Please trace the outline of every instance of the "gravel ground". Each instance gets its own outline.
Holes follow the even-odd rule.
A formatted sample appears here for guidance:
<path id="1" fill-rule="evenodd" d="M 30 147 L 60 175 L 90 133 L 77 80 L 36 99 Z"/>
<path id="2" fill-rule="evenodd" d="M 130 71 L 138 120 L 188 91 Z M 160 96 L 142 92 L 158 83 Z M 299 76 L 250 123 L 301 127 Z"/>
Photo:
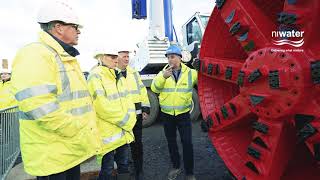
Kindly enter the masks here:
<path id="1" fill-rule="evenodd" d="M 145 180 L 167 180 L 167 174 L 171 166 L 170 165 L 169 153 L 168 151 L 167 144 L 161 123 L 158 123 L 150 127 L 143 129 L 144 156 L 144 174 Z M 195 168 L 194 172 L 197 180 L 227 180 L 232 179 L 225 165 L 218 155 L 216 151 L 209 140 L 207 134 L 202 132 L 198 120 L 198 122 L 193 123 L 193 142 L 194 150 Z M 180 141 L 180 138 L 178 138 L 179 150 L 182 159 L 182 149 Z M 184 180 L 184 175 L 183 172 L 176 180 Z"/>

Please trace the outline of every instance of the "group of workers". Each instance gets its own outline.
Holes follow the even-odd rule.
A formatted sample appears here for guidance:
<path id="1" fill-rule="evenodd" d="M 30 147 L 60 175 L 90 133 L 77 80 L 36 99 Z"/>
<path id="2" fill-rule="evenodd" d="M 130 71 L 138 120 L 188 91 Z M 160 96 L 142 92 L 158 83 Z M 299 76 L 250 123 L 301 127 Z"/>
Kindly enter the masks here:
<path id="1" fill-rule="evenodd" d="M 41 29 L 39 36 L 39 41 L 27 45 L 18 51 L 12 65 L 12 76 L 10 93 L 14 95 L 19 108 L 20 136 L 21 152 L 25 171 L 30 174 L 36 176 L 38 180 L 80 180 L 80 164 L 95 155 L 101 165 L 98 180 L 113 180 L 114 161 L 117 165 L 117 180 L 130 180 L 129 163 L 129 149 L 130 147 L 135 170 L 135 180 L 143 179 L 142 121 L 147 118 L 151 111 L 146 88 L 143 84 L 138 72 L 128 66 L 130 49 L 107 50 L 99 53 L 94 56 L 98 64 L 91 72 L 86 82 L 76 58 L 79 53 L 74 46 L 78 44 L 81 26 L 77 16 L 69 5 L 58 1 L 46 3 L 39 11 L 38 19 Z M 197 81 L 197 72 L 181 63 L 182 54 L 180 48 L 176 45 L 171 45 L 165 53 L 169 63 L 154 79 L 151 86 L 152 91 L 159 94 L 159 99 L 161 110 L 160 116 L 162 120 L 169 151 L 172 167 L 168 173 L 168 180 L 174 180 L 182 171 L 180 165 L 180 157 L 177 144 L 177 129 L 179 132 L 183 148 L 184 168 L 187 180 L 195 180 L 193 169 L 194 167 L 191 122 L 189 113 L 192 101 L 192 90 Z"/>

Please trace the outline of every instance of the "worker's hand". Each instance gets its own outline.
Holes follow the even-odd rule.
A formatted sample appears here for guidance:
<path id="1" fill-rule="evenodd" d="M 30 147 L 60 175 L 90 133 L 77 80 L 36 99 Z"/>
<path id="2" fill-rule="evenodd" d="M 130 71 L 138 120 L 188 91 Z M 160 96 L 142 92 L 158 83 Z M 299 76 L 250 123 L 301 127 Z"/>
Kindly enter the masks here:
<path id="1" fill-rule="evenodd" d="M 163 76 L 166 80 L 168 78 L 172 75 L 173 71 L 173 68 L 171 67 L 166 68 L 163 72 Z"/>
<path id="2" fill-rule="evenodd" d="M 196 58 L 195 58 L 192 63 L 192 65 L 198 72 L 200 69 L 200 62 L 201 64 L 200 59 Z"/>
<path id="3" fill-rule="evenodd" d="M 142 120 L 147 120 L 149 118 L 149 114 L 145 112 L 142 112 Z"/>

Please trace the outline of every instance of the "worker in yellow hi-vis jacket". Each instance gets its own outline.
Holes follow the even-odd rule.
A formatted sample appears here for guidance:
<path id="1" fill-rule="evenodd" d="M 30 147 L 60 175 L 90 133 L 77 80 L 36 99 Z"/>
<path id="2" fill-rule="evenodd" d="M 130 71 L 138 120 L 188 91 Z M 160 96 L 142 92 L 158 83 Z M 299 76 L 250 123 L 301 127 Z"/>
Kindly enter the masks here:
<path id="1" fill-rule="evenodd" d="M 194 164 L 193 155 L 192 132 L 190 116 L 189 112 L 191 108 L 192 98 L 192 91 L 193 87 L 197 82 L 197 73 L 195 70 L 191 69 L 182 63 L 181 62 L 182 55 L 181 50 L 177 45 L 171 45 L 167 50 L 165 54 L 168 60 L 168 64 L 164 68 L 155 78 L 152 83 L 151 88 L 155 93 L 159 93 L 159 99 L 161 110 L 160 118 L 161 118 L 163 122 L 165 135 L 168 143 L 168 147 L 172 164 L 172 168 L 168 174 L 168 179 L 175 179 L 181 171 L 180 166 L 180 157 L 176 140 L 176 132 L 178 129 L 183 147 L 183 160 L 187 180 L 196 180 L 193 172 Z"/>
<path id="2" fill-rule="evenodd" d="M 97 114 L 98 120 L 97 124 L 101 134 L 103 143 L 102 150 L 97 157 L 98 161 L 101 162 L 101 170 L 99 174 L 99 180 L 107 180 L 112 179 L 112 173 L 114 165 L 114 161 L 116 161 L 118 169 L 117 170 L 118 174 L 116 179 L 121 180 L 129 180 L 130 177 L 128 160 L 129 144 L 134 140 L 134 136 L 132 130 L 136 122 L 136 119 L 134 105 L 130 98 L 125 79 L 122 75 L 116 68 L 118 61 L 118 52 L 111 49 L 98 52 L 94 57 L 99 61 L 99 65 L 92 70 L 88 78 L 88 84 L 90 93 L 93 99 L 93 103 Z"/>
<path id="3" fill-rule="evenodd" d="M 137 121 L 133 129 L 133 131 L 135 138 L 134 142 L 130 143 L 131 149 L 131 153 L 134 164 L 135 170 L 135 180 L 143 180 L 143 156 L 142 133 L 142 120 L 148 118 L 150 111 L 150 105 L 148 97 L 146 88 L 142 82 L 141 78 L 138 72 L 129 66 L 128 67 L 129 61 L 129 57 L 130 49 L 123 49 L 118 51 L 118 67 L 123 75 L 127 82 L 129 94 L 135 105 L 135 108 Z"/>
<path id="4" fill-rule="evenodd" d="M 5 109 L 7 108 L 16 106 L 17 104 L 16 100 L 14 96 L 11 91 L 11 76 L 8 69 L 3 69 L 1 72 L 1 76 L 0 93 L 0 111 L 1 109 Z"/>
<path id="5" fill-rule="evenodd" d="M 42 180 L 46 179 L 55 180 L 67 179 L 80 180 L 80 164 L 84 161 L 97 154 L 101 148 L 101 144 L 96 123 L 96 116 L 86 82 L 76 58 L 79 53 L 73 46 L 78 44 L 78 37 L 80 33 L 78 17 L 74 12 L 71 7 L 64 2 L 58 1 L 51 1 L 44 4 L 39 13 L 38 21 L 42 30 L 39 34 L 39 41 L 27 45 L 18 51 L 13 63 L 12 72 L 12 88 L 18 103 L 20 113 L 19 117 L 20 125 L 20 135 L 21 153 L 25 171 L 33 176 L 37 176 L 37 180 Z"/>

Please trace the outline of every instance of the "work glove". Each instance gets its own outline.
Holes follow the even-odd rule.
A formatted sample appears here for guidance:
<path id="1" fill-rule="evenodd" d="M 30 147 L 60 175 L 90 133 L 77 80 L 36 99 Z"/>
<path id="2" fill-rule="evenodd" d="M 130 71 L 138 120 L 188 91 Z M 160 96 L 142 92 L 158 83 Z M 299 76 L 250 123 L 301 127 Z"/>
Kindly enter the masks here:
<path id="1" fill-rule="evenodd" d="M 199 71 L 200 69 L 200 59 L 196 58 L 195 58 L 192 63 L 192 67 L 193 66 L 195 70 Z"/>

